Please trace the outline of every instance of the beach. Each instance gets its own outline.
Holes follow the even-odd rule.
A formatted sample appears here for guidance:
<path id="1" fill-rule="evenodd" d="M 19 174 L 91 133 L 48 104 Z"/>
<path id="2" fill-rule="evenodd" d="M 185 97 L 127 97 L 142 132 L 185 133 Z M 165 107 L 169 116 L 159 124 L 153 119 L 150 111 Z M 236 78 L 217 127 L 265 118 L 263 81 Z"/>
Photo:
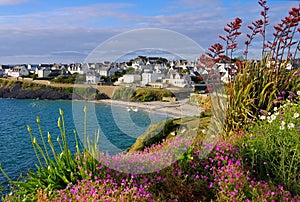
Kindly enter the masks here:
<path id="1" fill-rule="evenodd" d="M 152 112 L 164 113 L 173 118 L 178 118 L 192 116 L 199 116 L 200 112 L 204 111 L 203 109 L 198 106 L 189 104 L 189 99 L 186 99 L 174 102 L 163 102 L 159 101 L 145 102 L 132 102 L 128 101 L 116 100 L 109 99 L 107 100 L 99 100 L 100 103 L 104 103 L 114 105 L 118 105 L 123 106 L 128 108 L 128 110 L 136 110 L 141 109 Z"/>

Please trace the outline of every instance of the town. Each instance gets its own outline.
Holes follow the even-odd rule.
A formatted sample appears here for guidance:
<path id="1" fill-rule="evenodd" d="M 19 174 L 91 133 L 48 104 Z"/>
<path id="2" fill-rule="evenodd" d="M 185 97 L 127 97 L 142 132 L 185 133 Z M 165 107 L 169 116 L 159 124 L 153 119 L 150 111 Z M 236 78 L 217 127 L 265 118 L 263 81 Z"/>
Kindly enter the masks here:
<path id="1" fill-rule="evenodd" d="M 59 64 L 33 64 L 11 65 L 0 65 L 0 78 L 7 78 L 41 80 L 46 80 L 50 83 L 51 81 L 65 83 L 75 83 L 99 85 L 110 85 L 132 87 L 149 87 L 162 89 L 171 87 L 178 88 L 191 88 L 195 89 L 195 86 L 207 85 L 204 83 L 208 78 L 209 73 L 211 69 L 211 65 L 207 65 L 207 59 L 203 54 L 200 58 L 194 61 L 181 60 L 171 61 L 161 57 L 153 57 L 139 56 L 127 62 L 121 62 L 119 63 L 106 61 L 97 63 L 81 63 Z M 234 78 L 238 70 L 238 62 L 232 63 L 221 61 L 214 64 L 215 69 L 217 69 L 220 75 L 220 80 L 225 84 L 234 80 Z M 294 61 L 294 65 L 288 64 L 286 69 L 292 69 L 299 68 L 299 59 Z M 199 93 L 207 93 L 207 91 L 200 90 Z M 75 81 L 76 75 L 80 78 Z"/>

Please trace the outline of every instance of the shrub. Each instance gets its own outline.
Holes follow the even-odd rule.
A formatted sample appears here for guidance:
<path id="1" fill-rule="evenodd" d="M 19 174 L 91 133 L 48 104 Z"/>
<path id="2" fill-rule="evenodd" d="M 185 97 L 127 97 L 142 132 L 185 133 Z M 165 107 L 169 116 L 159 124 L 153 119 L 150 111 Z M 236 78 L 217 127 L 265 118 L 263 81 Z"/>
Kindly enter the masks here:
<path id="1" fill-rule="evenodd" d="M 122 87 L 115 89 L 115 90 L 113 94 L 112 99 L 116 99 L 129 101 L 134 94 L 135 93 L 135 89 L 131 88 Z"/>
<path id="2" fill-rule="evenodd" d="M 140 88 L 142 89 L 137 89 L 135 93 L 131 98 L 132 101 L 139 101 L 143 102 L 152 101 L 162 101 L 163 99 L 163 97 L 174 97 L 174 95 L 171 91 L 162 89 L 158 89 Z"/>
<path id="3" fill-rule="evenodd" d="M 287 70 L 288 63 L 292 64 L 296 57 L 299 46 L 298 36 L 300 31 L 297 27 L 300 21 L 299 14 L 299 8 L 292 8 L 288 16 L 282 19 L 281 23 L 274 27 L 275 31 L 273 40 L 266 42 L 266 26 L 269 24 L 268 19 L 268 10 L 267 1 L 263 0 L 259 0 L 258 2 L 262 8 L 261 14 L 261 18 L 249 25 L 250 34 L 246 34 L 247 39 L 245 42 L 246 48 L 244 52 L 246 58 L 253 38 L 259 34 L 262 36 L 262 57 L 261 61 L 251 61 L 249 60 L 239 63 L 238 72 L 233 81 L 229 83 L 227 87 L 228 101 L 227 111 L 223 113 L 227 113 L 226 124 L 227 131 L 239 129 L 251 119 L 256 119 L 259 109 L 263 109 L 270 110 L 272 106 L 271 101 L 275 99 L 277 94 L 283 90 L 290 91 L 300 86 L 299 77 L 296 79 L 292 79 L 293 71 Z M 232 59 L 232 53 L 238 48 L 237 37 L 241 35 L 240 31 L 242 20 L 237 18 L 232 22 L 230 22 L 224 29 L 227 35 L 223 36 L 219 36 L 225 43 L 225 50 L 221 43 L 216 43 L 209 48 L 210 53 L 207 53 L 211 60 L 217 62 L 221 61 L 231 63 Z M 233 79 L 230 75 L 229 80 Z M 296 51 L 293 52 L 293 46 Z"/>
<path id="4" fill-rule="evenodd" d="M 282 106 L 276 107 L 270 112 L 266 111 L 261 111 L 260 120 L 252 125 L 247 133 L 245 138 L 241 144 L 241 154 L 243 158 L 248 160 L 247 164 L 251 167 L 251 174 L 257 178 L 263 180 L 269 180 L 276 184 L 282 185 L 292 192 L 294 194 L 300 194 L 300 177 L 299 173 L 300 169 L 300 144 L 299 140 L 300 124 L 300 119 L 299 115 L 300 109 L 300 100 L 298 95 L 295 102 L 289 100 L 281 102 Z M 291 92 L 289 93 L 291 98 L 295 98 L 295 94 Z M 297 92 L 300 96 L 300 91 Z"/>

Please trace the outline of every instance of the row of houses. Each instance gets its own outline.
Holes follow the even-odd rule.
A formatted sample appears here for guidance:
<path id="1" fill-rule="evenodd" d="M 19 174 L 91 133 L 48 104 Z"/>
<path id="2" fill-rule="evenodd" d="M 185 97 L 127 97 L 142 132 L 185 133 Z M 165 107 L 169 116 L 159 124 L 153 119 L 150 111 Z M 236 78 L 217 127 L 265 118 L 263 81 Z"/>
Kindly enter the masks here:
<path id="1" fill-rule="evenodd" d="M 80 64 L 58 65 L 60 64 L 43 64 L 35 65 L 29 64 L 27 65 L 0 65 L 0 76 L 4 76 L 15 77 L 15 78 L 20 77 L 24 77 L 33 74 L 37 75 L 37 78 L 47 78 L 51 77 L 51 73 L 53 75 L 57 75 L 61 73 L 66 73 L 71 74 L 76 73 L 83 74 L 84 72 Z"/>
<path id="2" fill-rule="evenodd" d="M 209 73 L 210 69 L 205 67 L 200 61 L 189 61 L 183 60 L 171 61 L 163 60 L 160 58 L 151 58 L 139 57 L 127 62 L 116 63 L 112 62 L 90 63 L 55 64 L 43 64 L 35 65 L 31 64 L 27 65 L 16 65 L 12 66 L 6 65 L 0 65 L 0 77 L 5 76 L 18 77 L 27 76 L 31 74 L 35 74 L 37 78 L 43 79 L 44 78 L 52 78 L 60 75 L 85 74 L 86 76 L 86 83 L 91 84 L 98 84 L 103 82 L 103 78 L 111 77 L 116 75 L 120 76 L 114 84 L 117 85 L 125 85 L 152 86 L 158 88 L 163 88 L 171 86 L 174 86 L 182 88 L 193 84 L 192 77 L 195 76 L 207 77 Z M 215 67 L 219 72 L 222 81 L 225 83 L 231 82 L 234 78 L 237 72 L 238 68 L 235 64 L 221 62 L 215 64 Z"/>
<path id="3" fill-rule="evenodd" d="M 147 70 L 140 74 L 126 74 L 119 78 L 117 82 L 115 82 L 115 85 L 128 84 L 134 84 L 144 86 L 150 86 L 158 88 L 163 88 L 171 86 L 174 86 L 182 88 L 185 87 L 192 85 L 193 83 L 191 79 L 191 75 L 187 73 L 183 74 L 177 71 L 172 68 L 171 68 L 165 73 L 163 73 L 152 70 L 152 71 Z"/>

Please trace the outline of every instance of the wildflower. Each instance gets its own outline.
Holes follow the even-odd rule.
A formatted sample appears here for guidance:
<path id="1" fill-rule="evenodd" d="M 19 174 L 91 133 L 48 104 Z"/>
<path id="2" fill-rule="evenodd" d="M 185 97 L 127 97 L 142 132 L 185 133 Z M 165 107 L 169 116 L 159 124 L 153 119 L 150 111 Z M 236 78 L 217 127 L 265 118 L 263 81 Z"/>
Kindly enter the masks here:
<path id="1" fill-rule="evenodd" d="M 285 121 L 282 121 L 281 124 L 283 126 L 286 124 Z"/>
<path id="2" fill-rule="evenodd" d="M 61 124 L 60 118 L 60 116 L 57 121 L 57 124 L 60 129 Z"/>
<path id="3" fill-rule="evenodd" d="M 48 131 L 48 141 L 50 144 L 51 140 L 51 135 Z"/>
<path id="4" fill-rule="evenodd" d="M 265 120 L 267 118 L 265 117 L 267 116 L 264 115 L 260 116 L 261 121 L 262 120 Z"/>
<path id="5" fill-rule="evenodd" d="M 61 109 L 59 109 L 59 112 L 62 117 L 64 114 L 63 110 Z"/>
<path id="6" fill-rule="evenodd" d="M 40 123 L 40 118 L 38 117 L 37 116 L 36 121 L 39 125 Z"/>
<path id="7" fill-rule="evenodd" d="M 284 130 L 285 128 L 282 124 L 279 128 L 280 130 Z"/>
<path id="8" fill-rule="evenodd" d="M 297 91 L 297 95 L 300 96 L 300 91 Z"/>
<path id="9" fill-rule="evenodd" d="M 295 119 L 299 117 L 299 113 L 295 112 L 297 113 L 294 113 L 294 117 Z"/>
<path id="10" fill-rule="evenodd" d="M 273 110 L 276 112 L 278 110 L 277 106 L 276 108 L 275 106 Z"/>
<path id="11" fill-rule="evenodd" d="M 28 124 L 27 126 L 27 129 L 30 134 L 31 132 L 31 128 Z"/>
<path id="12" fill-rule="evenodd" d="M 297 128 L 300 132 L 300 124 L 298 127 L 297 125 Z"/>
<path id="13" fill-rule="evenodd" d="M 271 120 L 275 120 L 276 119 L 276 115 L 274 114 L 273 114 L 269 117 L 271 117 Z"/>
<path id="14" fill-rule="evenodd" d="M 289 123 L 287 127 L 289 128 L 287 129 L 291 129 L 295 127 L 294 123 Z"/>

